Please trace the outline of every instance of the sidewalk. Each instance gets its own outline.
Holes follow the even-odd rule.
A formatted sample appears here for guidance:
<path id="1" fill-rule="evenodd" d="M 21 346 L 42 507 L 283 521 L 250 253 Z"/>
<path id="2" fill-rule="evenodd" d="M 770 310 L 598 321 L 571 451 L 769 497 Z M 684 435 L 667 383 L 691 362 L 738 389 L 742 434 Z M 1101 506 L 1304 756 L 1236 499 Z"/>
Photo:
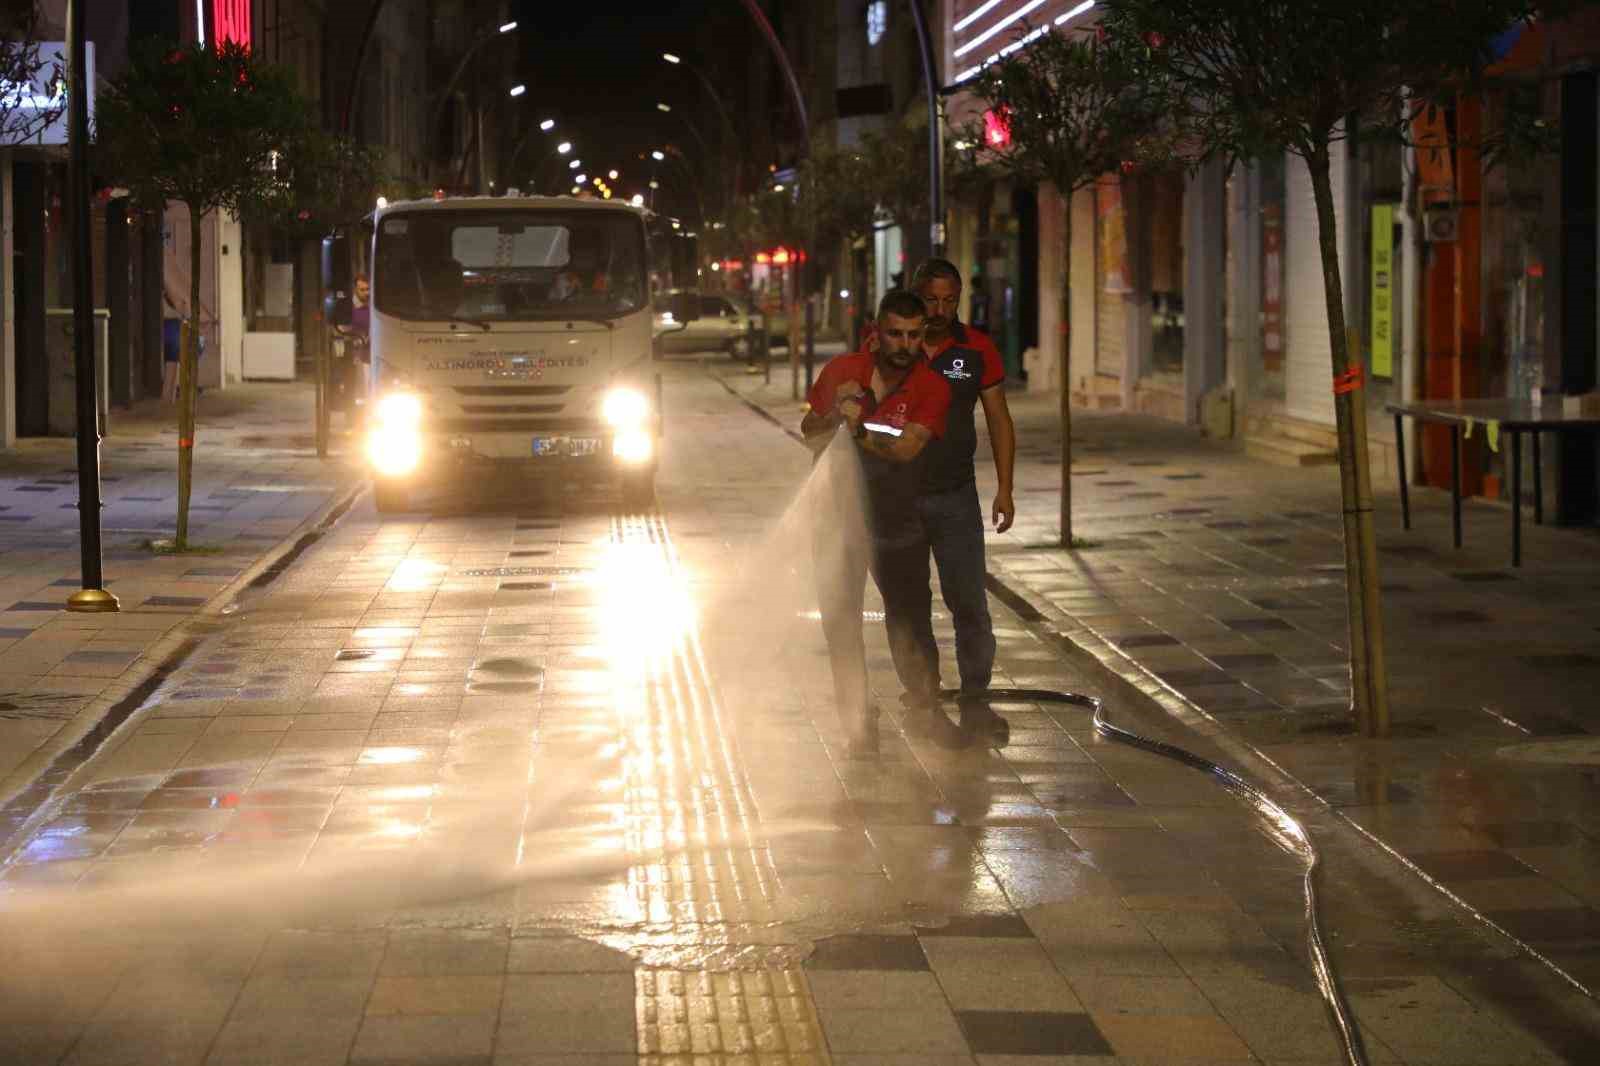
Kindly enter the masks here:
<path id="1" fill-rule="evenodd" d="M 1593 991 L 1600 990 L 1600 811 L 1593 802 L 1600 775 L 1600 641 L 1600 540 L 1591 532 L 1524 524 L 1524 567 L 1509 569 L 1507 509 L 1473 500 L 1464 505 L 1464 549 L 1451 547 L 1448 493 L 1413 489 L 1413 531 L 1400 530 L 1398 495 L 1381 492 L 1376 500 L 1393 723 L 1391 739 L 1364 742 L 1351 731 L 1337 469 L 1291 469 L 1268 464 L 1161 419 L 1076 411 L 1075 532 L 1093 546 L 1071 553 L 1056 550 L 1060 447 L 1053 398 L 1014 393 L 1009 400 L 1018 426 L 1017 525 L 990 541 L 990 575 L 1026 601 L 1075 646 L 1189 721 L 1215 722 L 1245 771 L 1275 784 L 1285 774 L 1401 862 Z M 792 428 L 801 416 L 784 380 L 762 390 L 758 379 L 723 372 L 724 382 Z M 993 471 L 983 444 L 977 467 L 985 500 L 992 494 Z"/>
<path id="2" fill-rule="evenodd" d="M 243 385 L 200 398 L 190 520 L 191 542 L 212 550 L 180 557 L 154 555 L 142 546 L 148 539 L 172 536 L 176 522 L 176 409 L 151 402 L 111 413 L 109 434 L 102 447 L 104 578 L 122 608 L 116 615 L 69 614 L 62 608 L 80 582 L 75 441 L 69 438 L 32 438 L 0 456 L 0 842 L 25 820 L 33 801 L 18 794 L 144 681 L 181 643 L 186 624 L 200 614 L 213 613 L 290 545 L 296 534 L 358 487 L 357 470 L 336 452 L 329 460 L 316 459 L 312 434 L 313 390 L 297 385 Z"/>

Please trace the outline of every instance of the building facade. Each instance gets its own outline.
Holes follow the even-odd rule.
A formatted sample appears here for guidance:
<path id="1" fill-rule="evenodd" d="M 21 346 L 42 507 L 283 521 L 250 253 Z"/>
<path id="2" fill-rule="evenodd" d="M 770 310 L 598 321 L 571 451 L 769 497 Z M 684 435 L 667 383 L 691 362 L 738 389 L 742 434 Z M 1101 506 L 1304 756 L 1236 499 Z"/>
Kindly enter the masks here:
<path id="1" fill-rule="evenodd" d="M 1052 188 L 1022 189 L 995 178 L 950 199 L 950 257 L 975 278 L 964 314 L 985 319 L 1029 390 L 1056 392 L 1065 374 L 1076 404 L 1158 414 L 1230 438 L 1260 457 L 1298 466 L 1336 462 L 1331 365 L 1316 213 L 1306 164 L 1289 155 L 1195 174 L 1110 174 L 1065 202 Z M 1538 26 L 1502 39 L 1489 102 L 1460 99 L 1450 118 L 1462 131 L 1490 130 L 1514 108 L 1560 122 L 1560 158 L 1489 165 L 1468 147 L 1434 154 L 1352 137 L 1334 144 L 1332 173 L 1346 317 L 1363 363 L 1373 478 L 1392 484 L 1396 476 L 1394 423 L 1383 408 L 1394 401 L 1527 397 L 1535 385 L 1570 393 L 1592 390 L 1596 382 L 1595 58 L 1600 55 L 1600 18 L 1590 10 L 1559 26 Z M 943 0 L 945 82 L 955 84 L 1029 28 L 1071 32 L 1093 25 L 1095 5 L 1065 0 Z M 1570 435 L 1543 453 L 1546 500 L 1566 521 L 1593 521 L 1600 506 L 1595 440 Z M 1483 433 L 1465 444 L 1464 479 L 1467 492 L 1502 499 L 1509 489 L 1508 456 Z M 1449 485 L 1448 437 L 1431 431 L 1408 435 L 1409 471 L 1426 484 Z M 1070 337 L 1061 329 L 1064 219 L 1072 211 Z M 954 125 L 973 115 L 975 102 L 956 93 L 947 104 Z"/>

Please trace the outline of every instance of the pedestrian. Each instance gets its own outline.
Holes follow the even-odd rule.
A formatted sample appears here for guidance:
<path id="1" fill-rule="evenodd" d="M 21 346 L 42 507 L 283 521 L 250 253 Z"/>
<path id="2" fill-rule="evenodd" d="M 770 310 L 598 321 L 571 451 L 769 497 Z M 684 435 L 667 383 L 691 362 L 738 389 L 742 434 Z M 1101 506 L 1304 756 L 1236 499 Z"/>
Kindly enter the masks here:
<path id="1" fill-rule="evenodd" d="M 342 368 L 344 379 L 340 384 L 351 425 L 359 426 L 363 421 L 370 374 L 370 328 L 371 318 L 370 295 L 370 280 L 364 272 L 358 272 L 353 281 L 351 302 L 347 321 L 335 323 L 334 330 L 345 341 L 345 360 Z"/>
<path id="2" fill-rule="evenodd" d="M 922 350 L 926 314 L 921 300 L 906 290 L 890 290 L 878 305 L 878 348 L 836 357 L 826 364 L 811 389 L 801 431 L 815 452 L 831 465 L 813 508 L 814 555 L 818 568 L 819 611 L 830 655 L 837 707 L 849 737 L 849 752 L 856 757 L 878 752 L 877 709 L 868 698 L 862 622 L 864 583 L 869 570 L 882 595 L 891 653 L 899 677 L 916 679 L 920 692 L 937 694 L 937 664 L 925 654 L 932 641 L 927 549 L 916 507 L 922 481 L 921 461 L 930 442 L 944 433 L 951 388 L 927 366 Z M 848 473 L 857 457 L 865 500 L 853 499 Z M 864 505 L 865 522 L 855 517 Z"/>
<path id="3" fill-rule="evenodd" d="M 170 289 L 163 284 L 163 300 L 165 307 L 162 324 L 163 371 L 162 379 L 161 399 L 164 404 L 176 403 L 179 397 L 181 352 L 185 327 L 194 329 L 194 323 L 182 314 L 178 301 L 174 298 Z M 196 373 L 205 348 L 203 335 L 196 339 Z M 204 390 L 197 386 L 196 395 L 202 394 Z"/>
<path id="4" fill-rule="evenodd" d="M 960 687 L 958 702 L 963 728 L 1005 738 L 1009 727 L 989 706 L 987 696 L 997 647 L 987 601 L 984 520 L 975 480 L 976 406 L 983 406 L 997 477 L 997 489 L 990 512 L 995 532 L 1004 533 L 1014 522 L 1013 481 L 1016 432 L 1006 399 L 1004 362 L 989 336 L 958 319 L 962 282 L 958 267 L 944 258 L 925 259 L 913 275 L 913 288 L 927 310 L 924 345 L 928 366 L 948 383 L 952 394 L 945 433 L 930 444 L 923 465 L 922 490 L 917 500 L 919 517 L 937 568 L 942 596 L 953 620 Z M 939 728 L 945 720 L 942 709 L 921 691 L 922 679 L 902 677 L 913 730 L 919 718 Z M 938 651 L 930 639 L 926 649 L 938 678 Z"/>

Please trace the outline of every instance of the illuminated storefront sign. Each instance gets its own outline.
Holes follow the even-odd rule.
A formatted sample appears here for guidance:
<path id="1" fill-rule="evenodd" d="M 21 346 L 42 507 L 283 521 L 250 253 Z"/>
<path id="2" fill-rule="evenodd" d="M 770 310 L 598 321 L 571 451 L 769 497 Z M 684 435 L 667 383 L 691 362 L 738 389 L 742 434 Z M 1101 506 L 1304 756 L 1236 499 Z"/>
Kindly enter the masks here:
<path id="1" fill-rule="evenodd" d="M 67 144 L 66 93 L 67 60 L 65 43 L 60 42 L 40 42 L 37 54 L 39 65 L 29 85 L 18 85 L 0 79 L 0 144 L 63 145 Z M 93 42 L 85 42 L 87 104 L 91 127 L 93 122 L 95 105 L 95 47 Z"/>
<path id="2" fill-rule="evenodd" d="M 249 50 L 252 44 L 252 27 L 251 0 L 211 0 L 211 40 L 219 44 L 232 41 Z"/>

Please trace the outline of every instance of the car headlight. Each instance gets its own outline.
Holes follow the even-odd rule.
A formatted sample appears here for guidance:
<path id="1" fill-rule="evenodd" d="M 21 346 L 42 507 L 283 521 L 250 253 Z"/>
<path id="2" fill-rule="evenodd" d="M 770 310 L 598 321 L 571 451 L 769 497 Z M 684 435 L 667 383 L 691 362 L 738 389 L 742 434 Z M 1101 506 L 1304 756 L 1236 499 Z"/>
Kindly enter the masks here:
<path id="1" fill-rule="evenodd" d="M 632 388 L 619 387 L 611 390 L 605 396 L 602 407 L 602 414 L 607 423 L 614 427 L 633 427 L 642 424 L 646 419 L 649 407 L 648 402 L 642 393 Z"/>
<path id="2" fill-rule="evenodd" d="M 377 404 L 376 413 L 378 421 L 386 426 L 414 428 L 421 423 L 423 412 L 421 400 L 416 394 L 409 392 L 391 392 L 381 397 Z"/>

